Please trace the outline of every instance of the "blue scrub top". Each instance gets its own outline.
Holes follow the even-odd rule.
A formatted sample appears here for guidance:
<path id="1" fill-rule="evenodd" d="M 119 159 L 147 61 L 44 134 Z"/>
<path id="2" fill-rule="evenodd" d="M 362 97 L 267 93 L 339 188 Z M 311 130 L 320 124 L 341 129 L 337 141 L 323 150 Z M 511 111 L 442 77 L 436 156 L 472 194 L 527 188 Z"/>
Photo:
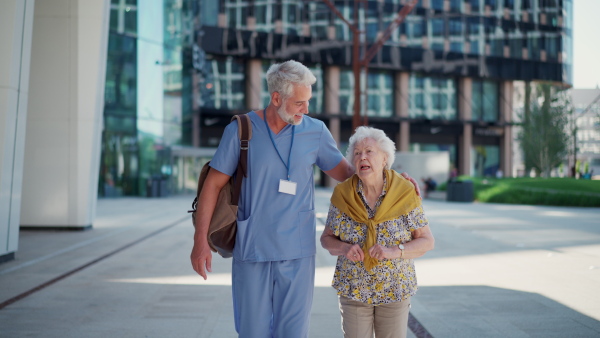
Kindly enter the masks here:
<path id="1" fill-rule="evenodd" d="M 280 179 L 287 179 L 286 163 L 282 162 L 269 136 L 266 124 L 253 110 L 249 115 L 252 122 L 252 138 L 250 142 L 248 158 L 249 178 L 244 178 L 238 212 L 238 228 L 234 253 L 234 259 L 242 261 L 253 262 L 287 260 L 313 256 L 316 252 L 316 221 L 314 207 L 314 190 L 313 165 L 315 164 L 324 171 L 332 170 L 343 158 L 331 134 L 322 121 L 304 115 L 302 124 L 296 126 L 290 163 L 290 180 L 297 183 L 296 196 L 279 192 Z M 218 148 L 210 164 L 211 167 L 231 177 L 236 170 L 239 157 L 238 123 L 234 121 L 226 127 Z M 287 163 L 292 137 L 292 125 L 287 125 L 277 134 L 271 133 L 279 154 Z"/>

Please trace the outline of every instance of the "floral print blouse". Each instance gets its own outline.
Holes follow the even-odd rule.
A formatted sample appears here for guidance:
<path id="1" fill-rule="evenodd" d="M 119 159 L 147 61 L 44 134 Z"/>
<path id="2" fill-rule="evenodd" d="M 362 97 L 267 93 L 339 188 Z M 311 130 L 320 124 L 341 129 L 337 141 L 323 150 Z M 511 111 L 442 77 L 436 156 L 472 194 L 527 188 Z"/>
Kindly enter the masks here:
<path id="1" fill-rule="evenodd" d="M 417 289 L 417 282 L 413 259 L 383 259 L 370 271 L 366 270 L 362 261 L 354 262 L 342 255 L 338 257 L 332 286 L 337 290 L 339 295 L 361 302 L 374 305 L 386 304 L 404 300 L 416 293 Z M 376 225 L 377 235 L 376 243 L 386 246 L 397 246 L 401 243 L 406 243 L 412 239 L 412 232 L 429 224 L 420 205 L 406 215 L 400 215 L 396 218 Z M 340 240 L 350 243 L 357 243 L 362 246 L 366 239 L 367 225 L 355 221 L 331 204 L 326 224 Z M 386 193 L 384 184 L 384 189 L 378 199 L 374 209 L 370 208 L 365 197 L 360 179 L 356 187 L 362 201 L 366 208 L 370 218 L 374 216 Z"/>

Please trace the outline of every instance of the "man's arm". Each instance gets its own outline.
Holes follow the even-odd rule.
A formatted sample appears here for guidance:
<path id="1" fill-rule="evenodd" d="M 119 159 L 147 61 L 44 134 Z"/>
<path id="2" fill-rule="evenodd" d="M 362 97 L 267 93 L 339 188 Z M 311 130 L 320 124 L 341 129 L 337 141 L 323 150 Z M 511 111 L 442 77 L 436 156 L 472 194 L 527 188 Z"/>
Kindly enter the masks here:
<path id="1" fill-rule="evenodd" d="M 209 225 L 216 205 L 219 194 L 221 190 L 231 177 L 212 168 L 211 168 L 204 183 L 198 202 L 198 207 L 196 213 L 196 222 L 194 238 L 194 243 L 190 258 L 194 270 L 206 280 L 207 276 L 205 270 L 212 273 L 212 254 L 209 246 L 207 237 Z"/>
<path id="2" fill-rule="evenodd" d="M 347 160 L 346 158 L 342 158 L 342 159 L 338 165 L 332 169 L 324 172 L 332 178 L 340 182 L 342 182 L 353 175 L 355 171 L 354 169 Z"/>

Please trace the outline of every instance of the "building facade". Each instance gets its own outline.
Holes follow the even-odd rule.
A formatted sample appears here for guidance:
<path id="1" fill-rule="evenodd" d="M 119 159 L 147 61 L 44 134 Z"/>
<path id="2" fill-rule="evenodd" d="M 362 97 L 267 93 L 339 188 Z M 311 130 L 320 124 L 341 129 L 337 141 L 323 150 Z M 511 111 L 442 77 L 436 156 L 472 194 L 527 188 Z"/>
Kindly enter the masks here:
<path id="1" fill-rule="evenodd" d="M 331 1 L 339 16 L 323 1 L 285 0 L 167 0 L 150 3 L 133 0 L 112 0 L 107 67 L 105 113 L 99 186 L 99 196 L 141 195 L 148 196 L 170 192 L 194 191 L 198 168 L 209 159 L 232 115 L 263 108 L 270 102 L 264 73 L 272 63 L 295 59 L 307 65 L 317 77 L 309 114 L 326 122 L 343 152 L 351 134 L 355 97 L 352 64 L 353 30 L 341 17 L 358 24 L 362 54 L 397 16 L 408 0 L 352 1 Z M 391 35 L 361 75 L 361 109 L 369 125 L 383 129 L 396 143 L 399 151 L 449 151 L 451 166 L 461 174 L 480 176 L 494 175 L 500 170 L 510 176 L 513 172 L 514 84 L 518 82 L 545 81 L 569 86 L 572 81 L 571 48 L 572 0 L 421 0 Z"/>
<path id="2" fill-rule="evenodd" d="M 371 126 L 383 129 L 396 143 L 399 151 L 450 151 L 450 166 L 458 168 L 458 173 L 479 176 L 494 175 L 499 170 L 510 175 L 512 168 L 513 87 L 515 82 L 545 81 L 567 86 L 572 83 L 572 2 L 568 0 L 557 1 L 509 0 L 421 0 L 385 43 L 361 75 L 363 112 Z M 197 61 L 194 65 L 193 119 L 184 121 L 185 129 L 193 131 L 192 147 L 215 147 L 231 115 L 266 106 L 269 98 L 264 75 L 270 64 L 289 59 L 301 61 L 314 71 L 317 78 L 310 109 L 312 115 L 326 122 L 342 150 L 352 132 L 354 75 L 352 69 L 352 30 L 340 15 L 353 24 L 355 1 L 331 1 L 340 14 L 336 15 L 325 2 L 276 0 L 232 1 L 203 0 L 200 4 L 198 25 L 196 29 Z M 357 18 L 362 50 L 374 43 L 409 0 L 358 2 Z"/>

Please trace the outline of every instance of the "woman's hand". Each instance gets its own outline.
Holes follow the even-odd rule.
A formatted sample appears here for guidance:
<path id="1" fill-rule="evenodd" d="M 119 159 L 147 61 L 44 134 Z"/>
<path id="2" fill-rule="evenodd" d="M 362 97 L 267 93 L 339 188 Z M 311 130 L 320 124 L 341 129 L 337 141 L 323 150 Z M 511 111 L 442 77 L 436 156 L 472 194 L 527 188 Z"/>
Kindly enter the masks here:
<path id="1" fill-rule="evenodd" d="M 397 251 L 401 251 L 396 247 L 388 247 L 377 244 L 376 244 L 370 248 L 369 249 L 369 254 L 374 258 L 379 260 L 384 259 L 393 259 L 398 258 L 400 257 Z"/>
<path id="2" fill-rule="evenodd" d="M 363 252 L 361 247 L 357 244 L 353 244 L 347 243 L 348 247 L 348 249 L 344 255 L 347 259 L 353 261 L 353 262 L 362 261 L 364 260 L 364 252 Z"/>
<path id="3" fill-rule="evenodd" d="M 329 226 L 326 226 L 321 236 L 321 243 L 324 248 L 329 251 L 331 255 L 338 256 L 344 256 L 349 260 L 355 262 L 364 260 L 364 253 L 361 247 L 357 244 L 348 243 L 340 240 L 333 232 Z"/>

